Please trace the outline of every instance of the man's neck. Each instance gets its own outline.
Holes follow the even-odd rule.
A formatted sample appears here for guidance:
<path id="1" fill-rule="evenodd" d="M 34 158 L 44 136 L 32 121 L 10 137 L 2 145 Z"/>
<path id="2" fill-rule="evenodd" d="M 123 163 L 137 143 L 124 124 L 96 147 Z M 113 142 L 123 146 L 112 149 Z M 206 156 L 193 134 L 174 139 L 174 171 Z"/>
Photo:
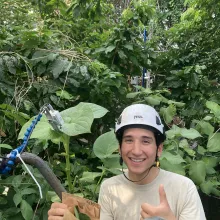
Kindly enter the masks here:
<path id="1" fill-rule="evenodd" d="M 136 182 L 135 182 L 136 184 L 141 185 L 147 184 L 152 182 L 158 175 L 160 171 L 160 169 L 156 167 L 152 167 L 147 175 L 148 170 L 146 173 L 147 174 L 138 175 L 136 175 L 134 176 L 129 174 L 129 179 L 136 181 L 140 180 L 142 181 Z M 146 175 L 145 179 L 144 177 Z M 142 179 L 143 177 L 144 179 Z"/>

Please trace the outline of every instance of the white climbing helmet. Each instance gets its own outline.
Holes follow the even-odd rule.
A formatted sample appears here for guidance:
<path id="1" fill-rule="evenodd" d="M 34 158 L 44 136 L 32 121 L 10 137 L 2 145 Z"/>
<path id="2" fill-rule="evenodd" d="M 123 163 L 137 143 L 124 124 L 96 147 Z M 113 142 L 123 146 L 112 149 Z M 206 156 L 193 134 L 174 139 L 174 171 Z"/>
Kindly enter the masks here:
<path id="1" fill-rule="evenodd" d="M 125 108 L 120 116 L 116 122 L 115 132 L 116 132 L 123 127 L 129 125 L 145 125 L 150 126 L 154 128 L 159 131 L 163 136 L 164 134 L 164 126 L 161 121 L 160 117 L 157 111 L 152 107 L 148 105 L 142 104 L 134 104 Z"/>

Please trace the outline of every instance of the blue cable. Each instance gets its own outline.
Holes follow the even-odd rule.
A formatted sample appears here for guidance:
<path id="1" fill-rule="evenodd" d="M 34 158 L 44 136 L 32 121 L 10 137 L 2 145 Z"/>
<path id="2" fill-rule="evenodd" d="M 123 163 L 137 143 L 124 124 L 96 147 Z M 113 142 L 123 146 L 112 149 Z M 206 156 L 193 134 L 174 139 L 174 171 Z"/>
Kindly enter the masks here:
<path id="1" fill-rule="evenodd" d="M 42 114 L 43 113 L 39 113 L 32 122 L 31 124 L 27 129 L 24 135 L 23 142 L 22 144 L 15 149 L 11 151 L 7 158 L 4 159 L 8 159 L 6 163 L 3 167 L 3 169 L 0 169 L 0 174 L 7 174 L 11 171 L 13 166 L 14 166 L 15 160 L 17 156 L 17 152 L 20 153 L 22 153 L 25 149 L 27 145 L 31 135 L 37 123 L 41 120 Z"/>

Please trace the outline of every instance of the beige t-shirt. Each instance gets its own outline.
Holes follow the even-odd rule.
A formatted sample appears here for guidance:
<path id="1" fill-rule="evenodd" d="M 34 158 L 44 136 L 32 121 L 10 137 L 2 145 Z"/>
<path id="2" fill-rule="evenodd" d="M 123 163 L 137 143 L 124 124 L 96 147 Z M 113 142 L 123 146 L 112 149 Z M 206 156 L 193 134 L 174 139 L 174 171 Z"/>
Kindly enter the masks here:
<path id="1" fill-rule="evenodd" d="M 159 197 L 159 185 L 163 184 L 170 207 L 173 212 L 178 220 L 204 220 L 206 219 L 201 201 L 195 185 L 189 178 L 170 172 L 160 169 L 159 175 L 149 184 L 141 185 L 136 184 L 127 180 L 122 174 L 108 179 L 103 182 L 100 189 L 99 198 L 99 202 L 98 202 L 101 206 L 100 220 L 140 220 L 141 204 L 146 203 L 157 206 L 160 202 Z M 159 217 L 150 218 L 156 220 L 162 219 Z"/>

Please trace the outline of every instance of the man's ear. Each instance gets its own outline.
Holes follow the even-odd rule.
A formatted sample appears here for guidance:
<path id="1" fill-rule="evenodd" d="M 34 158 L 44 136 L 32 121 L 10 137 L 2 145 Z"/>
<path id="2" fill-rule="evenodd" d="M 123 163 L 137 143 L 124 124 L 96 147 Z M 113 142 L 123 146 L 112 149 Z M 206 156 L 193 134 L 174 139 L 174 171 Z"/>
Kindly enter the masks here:
<path id="1" fill-rule="evenodd" d="M 159 158 L 162 154 L 163 148 L 163 143 L 161 143 L 158 148 L 158 153 L 157 154 Z"/>

